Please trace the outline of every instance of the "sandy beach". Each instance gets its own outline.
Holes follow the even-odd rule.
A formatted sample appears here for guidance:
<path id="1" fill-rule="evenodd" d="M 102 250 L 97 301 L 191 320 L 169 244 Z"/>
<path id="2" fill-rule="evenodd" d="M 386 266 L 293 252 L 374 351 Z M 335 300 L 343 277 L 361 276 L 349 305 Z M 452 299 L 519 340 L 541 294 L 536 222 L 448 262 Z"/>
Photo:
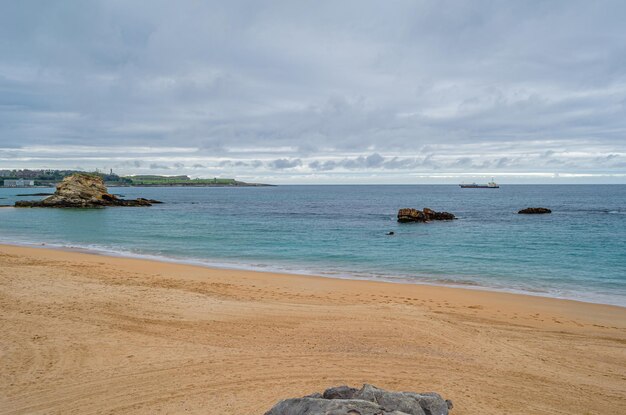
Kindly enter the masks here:
<path id="1" fill-rule="evenodd" d="M 61 414 L 122 413 L 261 414 L 282 398 L 301 396 L 335 385 L 369 383 L 392 390 L 435 391 L 454 402 L 453 414 L 626 414 L 626 308 L 511 294 L 442 287 L 345 280 L 219 269 L 62 251 L 2 245 L 0 249 L 0 295 L 1 321 L 0 358 L 0 412 L 4 414 L 49 413 Z"/>

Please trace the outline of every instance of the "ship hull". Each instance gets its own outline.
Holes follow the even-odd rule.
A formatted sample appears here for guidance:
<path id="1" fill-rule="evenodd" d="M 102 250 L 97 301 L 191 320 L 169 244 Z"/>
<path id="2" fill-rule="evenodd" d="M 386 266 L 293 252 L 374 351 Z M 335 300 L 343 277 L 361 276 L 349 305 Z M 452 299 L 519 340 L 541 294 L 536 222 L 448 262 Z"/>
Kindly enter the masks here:
<path id="1" fill-rule="evenodd" d="M 499 188 L 499 186 L 495 186 L 479 185 L 460 185 L 461 188 L 475 188 L 494 189 Z"/>

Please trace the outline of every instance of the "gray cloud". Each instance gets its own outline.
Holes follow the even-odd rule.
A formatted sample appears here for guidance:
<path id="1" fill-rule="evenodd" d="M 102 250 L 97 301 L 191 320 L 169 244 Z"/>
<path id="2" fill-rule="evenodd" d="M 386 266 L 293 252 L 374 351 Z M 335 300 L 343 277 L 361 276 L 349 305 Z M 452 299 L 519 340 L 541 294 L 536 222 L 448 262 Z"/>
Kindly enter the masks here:
<path id="1" fill-rule="evenodd" d="M 299 159 L 278 159 L 272 161 L 268 163 L 268 166 L 273 169 L 281 170 L 282 169 L 289 169 L 301 166 L 303 162 Z"/>
<path id="2" fill-rule="evenodd" d="M 168 170 L 171 168 L 167 166 L 168 165 L 153 163 L 151 163 L 149 167 L 152 170 Z"/>
<path id="3" fill-rule="evenodd" d="M 324 161 L 320 161 L 316 160 L 314 161 L 309 163 L 308 166 L 311 169 L 317 171 L 327 171 L 334 170 L 337 166 L 337 162 L 330 160 Z"/>
<path id="4" fill-rule="evenodd" d="M 242 161 L 240 160 L 224 160 L 218 163 L 219 167 L 242 168 L 257 168 L 262 166 L 263 162 L 259 160 Z"/>
<path id="5" fill-rule="evenodd" d="M 619 1 L 592 2 L 577 0 L 567 2 L 401 1 L 390 4 L 362 1 L 260 4 L 256 2 L 133 1 L 45 2 L 26 0 L 4 4 L 0 16 L 0 133 L 0 166 L 10 168 L 83 166 L 132 173 L 167 168 L 171 173 L 207 174 L 244 174 L 255 179 L 289 177 L 295 173 L 314 176 L 339 172 L 381 174 L 394 171 L 529 173 L 538 172 L 624 174 L 626 147 L 626 30 L 623 25 L 626 3 Z"/>

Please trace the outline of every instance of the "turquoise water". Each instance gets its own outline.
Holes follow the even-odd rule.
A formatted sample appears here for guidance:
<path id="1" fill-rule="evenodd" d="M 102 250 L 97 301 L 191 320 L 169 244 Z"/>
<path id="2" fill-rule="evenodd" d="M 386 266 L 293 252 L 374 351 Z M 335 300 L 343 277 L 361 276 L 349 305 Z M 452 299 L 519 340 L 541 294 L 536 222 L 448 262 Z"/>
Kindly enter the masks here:
<path id="1" fill-rule="evenodd" d="M 0 242 L 35 244 L 82 248 L 112 253 L 153 257 L 217 266 L 314 274 L 330 276 L 481 287 L 626 306 L 626 185 L 591 186 L 587 185 L 504 186 L 499 189 L 461 189 L 457 186 L 373 186 L 289 186 L 246 188 L 111 188 L 128 198 L 141 197 L 159 199 L 166 203 L 148 208 L 112 208 L 95 210 L 63 209 L 0 209 Z M 460 220 L 425 224 L 397 224 L 395 214 L 400 207 L 429 207 L 454 213 Z M 0 204 L 13 204 L 17 193 L 39 192 L 43 189 L 0 189 Z M 544 206 L 553 209 L 552 215 L 517 215 L 517 210 L 529 206 Z M 394 230 L 395 236 L 384 235 Z"/>

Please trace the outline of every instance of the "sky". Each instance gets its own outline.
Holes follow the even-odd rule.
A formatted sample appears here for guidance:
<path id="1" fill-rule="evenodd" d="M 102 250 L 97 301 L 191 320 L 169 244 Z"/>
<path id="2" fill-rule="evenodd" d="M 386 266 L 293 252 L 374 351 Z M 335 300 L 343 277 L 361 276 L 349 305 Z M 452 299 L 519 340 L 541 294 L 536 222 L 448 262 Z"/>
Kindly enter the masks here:
<path id="1" fill-rule="evenodd" d="M 234 177 L 240 180 L 273 183 L 457 183 L 495 179 L 500 183 L 626 183 L 626 1 L 267 1 L 225 1 L 96 0 L 57 1 L 3 0 L 0 15 L 0 169 L 40 168 L 114 171 L 119 174 L 185 174 L 195 177 Z"/>

